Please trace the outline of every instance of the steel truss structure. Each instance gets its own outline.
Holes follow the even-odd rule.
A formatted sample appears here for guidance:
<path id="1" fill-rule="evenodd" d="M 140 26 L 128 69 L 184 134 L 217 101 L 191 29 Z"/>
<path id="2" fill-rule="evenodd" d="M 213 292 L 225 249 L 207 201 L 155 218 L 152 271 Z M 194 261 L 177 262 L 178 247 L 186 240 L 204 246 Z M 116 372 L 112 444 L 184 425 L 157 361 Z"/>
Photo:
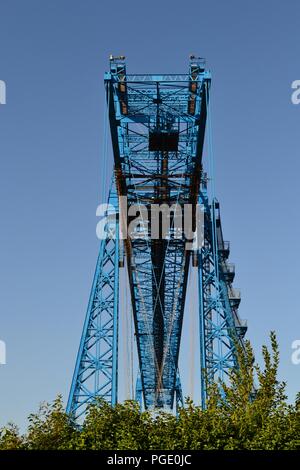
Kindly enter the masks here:
<path id="1" fill-rule="evenodd" d="M 112 58 L 109 72 L 105 74 L 105 83 L 114 162 L 114 184 L 110 192 L 109 201 L 115 208 L 114 216 L 108 211 L 104 238 L 101 242 L 100 250 L 70 392 L 67 410 L 75 419 L 84 414 L 87 405 L 97 397 L 102 397 L 114 405 L 117 401 L 118 379 L 118 307 L 119 270 L 127 266 L 137 347 L 139 373 L 137 378 L 136 397 L 146 409 L 172 409 L 183 402 L 178 363 L 182 328 L 190 266 L 198 270 L 199 302 L 199 345 L 201 368 L 201 402 L 205 408 L 209 384 L 219 378 L 224 379 L 233 367 L 237 367 L 236 348 L 239 343 L 242 348 L 246 325 L 240 319 L 237 311 L 240 301 L 240 293 L 232 287 L 235 266 L 228 263 L 229 244 L 223 240 L 218 201 L 213 198 L 210 202 L 207 191 L 207 179 L 203 169 L 202 158 L 209 100 L 211 77 L 202 59 L 192 57 L 188 73 L 180 75 L 127 75 L 124 58 Z M 148 219 L 148 211 L 162 205 L 183 207 L 188 203 L 192 209 L 193 230 L 195 228 L 196 206 L 199 202 L 204 207 L 204 244 L 192 252 L 186 236 L 177 237 L 174 225 L 175 215 L 170 211 L 170 224 L 166 236 L 160 231 L 157 238 L 151 237 L 152 218 Z M 129 230 L 124 240 L 119 237 L 136 214 L 130 210 L 138 207 L 139 226 Z M 126 218 L 119 216 L 118 199 L 126 196 Z"/>

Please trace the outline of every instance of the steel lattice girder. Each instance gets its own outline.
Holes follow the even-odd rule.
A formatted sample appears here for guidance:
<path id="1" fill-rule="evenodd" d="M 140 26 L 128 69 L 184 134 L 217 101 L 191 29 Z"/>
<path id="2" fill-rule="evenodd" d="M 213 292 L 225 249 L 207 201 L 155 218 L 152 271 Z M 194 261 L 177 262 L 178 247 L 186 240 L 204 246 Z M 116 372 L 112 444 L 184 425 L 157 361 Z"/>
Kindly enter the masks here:
<path id="1" fill-rule="evenodd" d="M 246 326 L 239 318 L 237 310 L 240 300 L 239 292 L 231 286 L 235 271 L 227 263 L 229 245 L 223 239 L 218 204 L 215 200 L 209 205 L 205 179 L 202 173 L 202 157 L 211 75 L 198 63 L 191 63 L 188 75 L 127 75 L 124 61 L 112 61 L 110 72 L 105 75 L 109 117 L 115 165 L 114 173 L 116 189 L 110 192 L 110 202 L 117 208 L 117 196 L 127 196 L 128 209 L 134 205 L 144 205 L 148 208 L 153 204 L 190 204 L 194 207 L 198 201 L 205 206 L 204 245 L 198 255 L 200 346 L 202 407 L 206 404 L 208 386 L 218 378 L 223 379 L 232 367 L 237 367 L 236 344 L 242 347 Z M 185 239 L 176 239 L 171 226 L 168 239 L 152 240 L 146 225 L 144 237 L 125 239 L 125 246 L 139 361 L 136 397 L 147 408 L 173 408 L 175 396 L 177 405 L 183 403 L 178 367 L 178 360 L 190 258 Z M 118 312 L 119 250 L 118 219 L 106 226 L 107 237 L 102 241 L 70 393 L 67 410 L 76 418 L 84 415 L 87 404 L 100 396 L 113 404 L 117 403 Z M 111 239 L 110 229 L 116 232 L 116 239 Z"/>
<path id="2" fill-rule="evenodd" d="M 119 233 L 117 216 L 107 222 L 105 229 L 106 238 L 101 240 L 100 249 L 93 282 L 85 321 L 74 373 L 67 408 L 67 412 L 75 418 L 79 418 L 85 413 L 87 405 L 94 401 L 95 397 L 101 397 L 114 405 L 117 401 L 117 367 L 118 345 L 118 317 L 119 263 Z M 117 208 L 117 199 L 115 189 L 110 192 L 109 203 Z"/>
<path id="3" fill-rule="evenodd" d="M 195 206 L 198 199 L 201 170 L 201 165 L 210 81 L 210 74 L 198 64 L 191 64 L 189 74 L 185 75 L 140 76 L 127 74 L 124 62 L 111 63 L 111 69 L 105 78 L 108 102 L 111 133 L 115 164 L 116 183 L 119 195 L 128 197 L 128 207 L 138 204 L 146 205 L 167 203 L 169 205 L 190 203 Z M 170 240 L 152 240 L 147 229 L 144 239 L 127 239 L 125 244 L 138 351 L 141 383 L 145 407 L 162 407 L 173 408 L 178 374 L 178 360 L 190 256 L 190 252 L 186 250 L 185 239 L 175 239 L 170 229 Z"/>
<path id="4" fill-rule="evenodd" d="M 201 395 L 202 407 L 205 409 L 209 386 L 221 380 L 225 381 L 231 370 L 238 367 L 237 346 L 244 350 L 243 337 L 247 328 L 238 315 L 236 301 L 231 283 L 227 276 L 228 266 L 224 254 L 224 242 L 222 233 L 220 216 L 217 212 L 218 203 L 214 200 L 209 206 L 206 190 L 206 185 L 204 184 L 200 195 L 201 201 L 205 208 L 204 245 L 199 253 L 198 268 L 199 290 L 200 338 L 201 380 Z"/>

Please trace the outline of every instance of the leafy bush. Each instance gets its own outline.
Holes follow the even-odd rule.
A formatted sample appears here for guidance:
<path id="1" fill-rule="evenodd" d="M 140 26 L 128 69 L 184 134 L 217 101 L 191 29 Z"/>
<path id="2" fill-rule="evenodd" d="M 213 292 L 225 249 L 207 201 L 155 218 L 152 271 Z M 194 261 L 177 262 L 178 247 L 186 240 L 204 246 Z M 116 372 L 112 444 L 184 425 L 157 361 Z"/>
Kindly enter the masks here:
<path id="1" fill-rule="evenodd" d="M 202 450 L 211 449 L 236 450 L 240 449 L 261 450 L 300 449 L 300 394 L 298 394 L 294 405 L 286 404 L 285 383 L 278 381 L 277 376 L 279 361 L 279 352 L 275 334 L 271 332 L 271 351 L 264 345 L 262 350 L 264 365 L 261 369 L 255 362 L 250 342 L 246 342 L 246 351 L 239 351 L 239 369 L 232 371 L 229 383 L 214 384 L 209 391 L 209 398 L 205 411 L 188 399 L 185 407 L 180 409 L 177 416 L 164 412 L 152 413 L 148 411 L 140 412 L 139 405 L 134 401 L 128 401 L 113 407 L 101 399 L 89 406 L 83 425 L 78 429 L 66 413 L 60 396 L 51 404 L 42 404 L 37 414 L 30 415 L 28 429 L 25 435 L 20 435 L 18 428 L 11 423 L 0 430 L 0 450 L 7 449 L 47 450 L 62 449 L 121 450 Z"/>

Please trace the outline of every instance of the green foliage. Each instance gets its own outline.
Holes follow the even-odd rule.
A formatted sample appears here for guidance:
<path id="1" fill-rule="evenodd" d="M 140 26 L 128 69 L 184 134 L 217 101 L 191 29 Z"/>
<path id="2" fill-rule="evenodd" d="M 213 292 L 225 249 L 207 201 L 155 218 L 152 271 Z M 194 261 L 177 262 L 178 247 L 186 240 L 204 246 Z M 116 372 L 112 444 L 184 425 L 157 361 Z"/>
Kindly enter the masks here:
<path id="1" fill-rule="evenodd" d="M 0 430 L 0 450 L 7 449 L 51 450 L 56 449 L 127 450 L 169 450 L 246 449 L 257 450 L 300 449 L 300 392 L 297 396 L 293 406 L 286 403 L 285 383 L 277 380 L 279 353 L 275 334 L 271 332 L 271 351 L 265 345 L 262 349 L 264 364 L 262 368 L 255 364 L 252 349 L 248 341 L 245 345 L 245 350 L 238 353 L 239 368 L 232 372 L 229 383 L 215 384 L 210 388 L 206 411 L 195 405 L 187 398 L 185 407 L 179 410 L 177 417 L 172 414 L 164 412 L 140 412 L 138 404 L 133 401 L 128 401 L 113 408 L 101 399 L 89 407 L 85 420 L 80 428 L 76 427 L 66 413 L 60 396 L 51 404 L 42 404 L 37 414 L 30 415 L 27 433 L 23 437 L 15 425 L 9 424 Z"/>
<path id="2" fill-rule="evenodd" d="M 51 404 L 43 403 L 40 407 L 38 413 L 30 415 L 28 419 L 29 421 L 28 432 L 25 440 L 27 448 L 31 450 L 40 450 L 71 449 L 73 441 L 76 438 L 78 431 L 72 424 L 64 409 L 62 397 L 58 396 L 56 400 Z"/>
<path id="3" fill-rule="evenodd" d="M 127 401 L 123 404 L 117 404 L 113 409 L 107 402 L 99 400 L 98 402 L 90 406 L 80 434 L 78 448 L 97 450 L 114 449 L 118 449 L 122 450 L 127 449 L 137 450 L 146 448 L 145 444 L 147 441 L 147 429 L 150 422 L 148 413 L 140 413 L 138 404 L 134 401 Z"/>
<path id="4" fill-rule="evenodd" d="M 5 427 L 1 429 L 0 434 L 0 450 L 8 450 L 23 449 L 25 448 L 24 439 L 22 436 L 20 436 L 18 427 L 12 423 L 8 423 Z"/>

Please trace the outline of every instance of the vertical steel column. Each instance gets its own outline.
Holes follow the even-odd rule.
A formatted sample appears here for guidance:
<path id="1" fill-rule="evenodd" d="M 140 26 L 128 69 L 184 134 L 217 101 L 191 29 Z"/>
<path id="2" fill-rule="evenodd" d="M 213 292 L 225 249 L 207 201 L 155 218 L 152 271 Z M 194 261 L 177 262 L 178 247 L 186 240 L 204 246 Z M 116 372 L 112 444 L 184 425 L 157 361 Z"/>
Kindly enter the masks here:
<path id="1" fill-rule="evenodd" d="M 111 403 L 114 407 L 116 405 L 118 398 L 118 350 L 119 328 L 119 250 L 120 246 L 119 233 L 119 220 L 116 220 L 115 224 L 116 224 L 115 254 L 114 259 L 114 297 L 113 320 L 113 335 L 112 358 L 112 392 Z"/>
<path id="2" fill-rule="evenodd" d="M 105 228 L 105 238 L 101 241 L 99 254 L 82 334 L 66 411 L 75 419 L 84 414 L 88 404 L 94 401 L 97 397 L 107 399 L 113 406 L 117 401 L 118 375 L 118 317 L 119 295 L 119 252 L 118 203 L 115 191 L 111 189 L 109 201 L 116 209 L 115 214 L 108 210 Z"/>
<path id="3" fill-rule="evenodd" d="M 216 382 L 226 380 L 232 368 L 238 367 L 237 354 L 236 348 L 239 343 L 243 350 L 244 345 L 242 337 L 246 333 L 237 312 L 230 301 L 229 295 L 232 289 L 229 265 L 221 255 L 224 250 L 224 242 L 222 236 L 220 217 L 215 211 L 218 204 L 215 200 L 209 203 L 205 186 L 202 186 L 202 196 L 205 209 L 204 236 L 204 246 L 199 250 L 198 265 L 199 313 L 201 382 L 201 400 L 202 408 L 206 407 L 209 390 L 209 386 Z M 217 231 L 217 223 L 219 228 Z"/>
<path id="4" fill-rule="evenodd" d="M 202 409 L 206 409 L 205 408 L 207 397 L 207 390 L 205 373 L 206 369 L 206 355 L 205 346 L 206 342 L 205 338 L 206 332 L 204 318 L 204 309 L 203 286 L 203 280 L 202 276 L 203 270 L 203 259 L 201 255 L 199 255 L 198 260 L 198 288 L 199 310 L 199 331 L 200 353 L 200 377 L 201 381 L 200 385 L 201 389 L 201 403 Z"/>
<path id="5" fill-rule="evenodd" d="M 178 415 L 179 408 L 184 406 L 184 401 L 182 391 L 181 383 L 180 379 L 179 370 L 177 370 L 176 383 L 175 387 L 176 405 L 176 412 Z"/>
<path id="6" fill-rule="evenodd" d="M 136 382 L 135 399 L 139 404 L 140 405 L 140 409 L 142 409 L 142 401 L 143 403 L 142 392 L 143 392 L 141 379 L 140 374 L 139 372 L 137 378 Z"/>

